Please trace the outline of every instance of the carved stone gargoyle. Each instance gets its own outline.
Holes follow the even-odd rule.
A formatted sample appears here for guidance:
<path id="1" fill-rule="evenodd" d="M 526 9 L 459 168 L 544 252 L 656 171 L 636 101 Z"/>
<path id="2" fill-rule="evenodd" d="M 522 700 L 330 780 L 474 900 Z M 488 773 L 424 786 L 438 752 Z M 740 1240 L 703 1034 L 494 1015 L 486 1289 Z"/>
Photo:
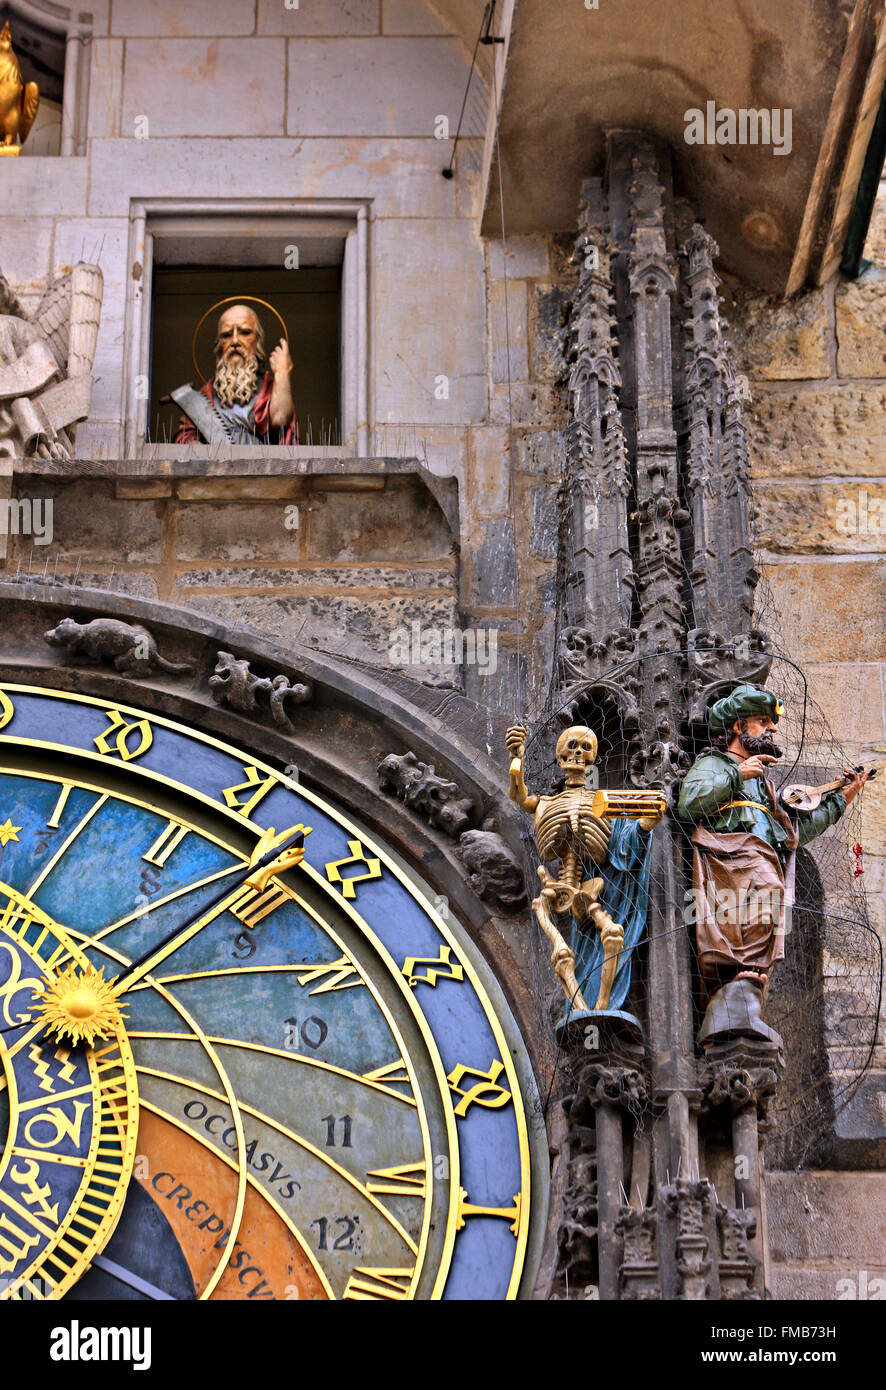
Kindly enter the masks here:
<path id="1" fill-rule="evenodd" d="M 51 285 L 29 318 L 5 277 L 0 272 L 0 457 L 12 458 L 33 456 L 63 460 L 72 458 L 76 423 L 86 419 L 91 405 L 92 377 L 103 295 L 103 276 L 100 267 L 80 262 Z"/>

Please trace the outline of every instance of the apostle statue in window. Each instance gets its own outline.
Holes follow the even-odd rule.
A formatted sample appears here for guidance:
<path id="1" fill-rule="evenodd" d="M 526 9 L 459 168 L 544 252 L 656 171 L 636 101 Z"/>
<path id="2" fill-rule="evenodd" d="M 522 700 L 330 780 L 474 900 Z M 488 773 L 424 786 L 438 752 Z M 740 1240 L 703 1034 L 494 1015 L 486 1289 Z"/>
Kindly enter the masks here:
<path id="1" fill-rule="evenodd" d="M 267 358 L 263 329 L 256 313 L 245 304 L 232 304 L 219 316 L 215 345 L 215 374 L 198 392 L 189 384 L 172 391 L 171 398 L 185 412 L 174 440 L 178 443 L 228 443 L 240 445 L 298 444 L 298 430 L 290 383 L 292 364 L 287 341 L 283 336 Z"/>

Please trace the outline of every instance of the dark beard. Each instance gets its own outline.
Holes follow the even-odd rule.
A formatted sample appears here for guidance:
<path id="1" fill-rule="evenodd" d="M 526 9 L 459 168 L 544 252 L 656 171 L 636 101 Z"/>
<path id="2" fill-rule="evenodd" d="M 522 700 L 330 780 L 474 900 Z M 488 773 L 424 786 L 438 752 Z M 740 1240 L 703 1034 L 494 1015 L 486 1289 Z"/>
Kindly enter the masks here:
<path id="1" fill-rule="evenodd" d="M 775 742 L 771 735 L 767 734 L 757 737 L 744 733 L 741 736 L 741 743 L 743 751 L 749 756 L 753 756 L 766 754 L 780 759 L 783 755 L 783 751 Z"/>

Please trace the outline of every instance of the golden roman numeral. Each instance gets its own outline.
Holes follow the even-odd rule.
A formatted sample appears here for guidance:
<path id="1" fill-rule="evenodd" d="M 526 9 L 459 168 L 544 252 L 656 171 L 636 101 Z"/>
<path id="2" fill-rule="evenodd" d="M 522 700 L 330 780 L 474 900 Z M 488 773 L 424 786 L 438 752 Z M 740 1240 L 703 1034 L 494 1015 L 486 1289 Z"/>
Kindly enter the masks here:
<path id="1" fill-rule="evenodd" d="M 406 1301 L 414 1271 L 414 1267 L 406 1269 L 392 1268 L 357 1268 L 351 1276 L 342 1296 L 343 1299 L 367 1301 L 392 1300 Z"/>
<path id="2" fill-rule="evenodd" d="M 62 782 L 60 794 L 51 818 L 47 823 L 47 828 L 59 828 L 60 824 L 60 819 L 71 791 L 73 788 L 73 783 L 67 782 Z"/>
<path id="3" fill-rule="evenodd" d="M 451 1090 L 462 1098 L 454 1108 L 454 1114 L 463 1118 L 472 1103 L 477 1103 L 486 1108 L 499 1109 L 512 1100 L 510 1091 L 496 1084 L 498 1077 L 504 1069 L 504 1064 L 496 1058 L 486 1072 L 461 1064 L 457 1065 L 446 1077 Z M 467 1091 L 461 1089 L 461 1084 L 468 1074 L 481 1079 Z"/>
<path id="4" fill-rule="evenodd" d="M 271 884 L 260 895 L 254 889 L 250 889 L 245 897 L 238 899 L 237 903 L 230 908 L 232 914 L 249 928 L 253 928 L 265 917 L 293 898 L 292 894 L 281 884 Z"/>
<path id="5" fill-rule="evenodd" d="M 223 790 L 223 797 L 226 805 L 231 809 L 235 809 L 247 819 L 263 798 L 277 783 L 275 776 L 269 776 L 262 780 L 256 766 L 243 764 L 246 781 Z M 253 791 L 253 795 L 247 800 L 239 801 L 236 793 Z"/>
<path id="6" fill-rule="evenodd" d="M 468 1194 L 465 1189 L 460 1188 L 456 1225 L 456 1231 L 464 1228 L 466 1216 L 482 1215 L 510 1219 L 510 1229 L 516 1236 L 521 1212 L 522 1199 L 520 1194 L 516 1194 L 513 1200 L 513 1206 L 509 1208 L 494 1208 L 470 1204 L 467 1200 Z"/>
<path id="7" fill-rule="evenodd" d="M 401 972 L 407 979 L 410 986 L 414 987 L 423 982 L 435 988 L 438 979 L 450 979 L 456 981 L 463 981 L 464 971 L 460 963 L 450 961 L 451 947 L 442 944 L 438 958 L 406 958 Z M 437 968 L 430 968 L 424 973 L 416 973 L 416 968 L 419 964 Z"/>
<path id="8" fill-rule="evenodd" d="M 111 756 L 115 750 L 123 761 L 128 762 L 140 756 L 152 746 L 153 734 L 149 723 L 145 718 L 128 724 L 122 715 L 117 709 L 106 711 L 106 716 L 110 721 L 110 727 L 92 741 L 103 755 Z M 128 742 L 131 735 L 138 735 L 138 743 L 130 749 Z M 113 748 L 109 746 L 108 739 L 116 733 Z"/>
<path id="9" fill-rule="evenodd" d="M 5 1212 L 0 1215 L 0 1275 L 12 1273 L 17 1263 L 27 1254 L 28 1250 L 40 1243 L 40 1235 L 32 1236 L 14 1223 Z"/>
<path id="10" fill-rule="evenodd" d="M 348 840 L 348 845 L 351 852 L 349 857 L 326 864 L 325 869 L 329 883 L 341 884 L 341 891 L 344 899 L 353 900 L 356 896 L 356 884 L 365 881 L 380 878 L 382 872 L 379 858 L 367 857 L 364 849 L 359 840 Z M 344 877 L 340 871 L 346 865 L 359 863 L 366 864 L 366 872 Z"/>
<path id="11" fill-rule="evenodd" d="M 383 1082 L 390 1084 L 396 1082 L 411 1082 L 403 1060 L 398 1058 L 397 1060 L 363 1075 L 364 1080 Z"/>
<path id="12" fill-rule="evenodd" d="M 424 1198 L 427 1193 L 427 1164 L 423 1161 L 415 1164 L 408 1164 L 375 1170 L 368 1173 L 366 1186 L 368 1191 L 375 1194 L 387 1194 L 397 1196 L 416 1196 Z M 369 1179 L 379 1179 L 382 1181 L 369 1181 Z"/>
<path id="13" fill-rule="evenodd" d="M 304 986 L 328 975 L 332 977 L 308 992 L 312 995 L 363 985 L 362 979 L 349 977 L 358 975 L 356 968 L 344 955 L 337 961 L 326 964 L 306 964 L 295 967 L 299 984 Z"/>
<path id="14" fill-rule="evenodd" d="M 174 820 L 170 819 L 154 843 L 142 857 L 143 861 L 150 863 L 158 867 L 163 868 L 171 854 L 189 832 L 188 828 L 177 824 Z"/>

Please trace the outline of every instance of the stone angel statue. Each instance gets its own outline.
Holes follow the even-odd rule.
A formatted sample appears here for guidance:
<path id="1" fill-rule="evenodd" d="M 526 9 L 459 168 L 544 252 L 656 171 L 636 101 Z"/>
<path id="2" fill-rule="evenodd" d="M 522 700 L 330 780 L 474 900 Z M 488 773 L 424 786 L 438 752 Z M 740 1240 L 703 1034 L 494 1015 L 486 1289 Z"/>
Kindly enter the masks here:
<path id="1" fill-rule="evenodd" d="M 593 790 L 586 785 L 586 774 L 597 758 L 597 736 L 586 726 L 570 726 L 558 738 L 554 756 L 565 777 L 562 791 L 542 797 L 527 790 L 524 774 L 525 726 L 517 725 L 507 730 L 506 743 L 511 754 L 509 796 L 526 812 L 534 815 L 534 832 L 541 862 L 538 872 L 542 887 L 531 908 L 553 947 L 551 959 L 564 992 L 574 1011 L 617 1012 L 625 1000 L 630 982 L 631 952 L 645 928 L 650 872 L 651 833 L 666 811 L 665 797 L 658 790 Z M 553 917 L 567 915 L 572 918 L 568 942 Z M 545 866 L 558 860 L 556 876 Z M 588 1008 L 584 991 L 596 1001 Z"/>
<path id="2" fill-rule="evenodd" d="M 33 456 L 63 460 L 72 458 L 76 423 L 87 418 L 91 402 L 92 374 L 103 296 L 103 276 L 100 267 L 80 262 L 49 287 L 32 315 L 28 315 L 0 271 L 0 458 Z"/>

